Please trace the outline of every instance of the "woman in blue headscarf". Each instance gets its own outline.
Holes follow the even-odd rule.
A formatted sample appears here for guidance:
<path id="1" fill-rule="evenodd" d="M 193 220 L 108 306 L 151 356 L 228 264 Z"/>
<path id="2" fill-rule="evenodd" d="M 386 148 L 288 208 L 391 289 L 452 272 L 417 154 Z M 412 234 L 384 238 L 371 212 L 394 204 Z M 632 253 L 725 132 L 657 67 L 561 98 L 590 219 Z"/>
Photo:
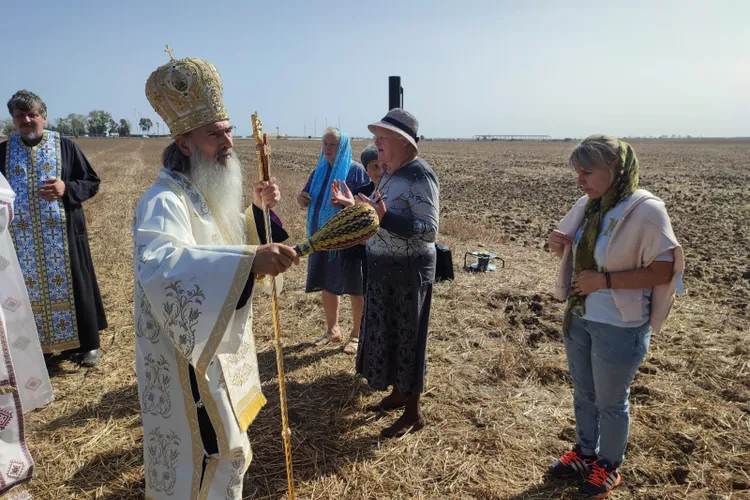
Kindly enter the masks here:
<path id="1" fill-rule="evenodd" d="M 350 343 L 358 342 L 362 314 L 364 306 L 364 289 L 362 269 L 362 262 L 349 252 L 341 251 L 317 252 L 309 256 L 306 293 L 322 291 L 323 304 L 326 320 L 326 331 L 318 341 L 319 345 L 341 342 L 341 335 L 338 323 L 340 300 L 341 295 L 350 295 L 353 315 L 351 338 Z M 348 135 L 331 126 L 323 132 L 323 146 L 317 166 L 308 179 L 307 183 L 297 198 L 300 207 L 307 208 L 307 230 L 308 236 L 314 233 L 342 208 L 332 200 L 332 186 L 335 181 L 344 181 L 353 190 L 368 185 L 370 181 L 363 166 L 352 160 L 352 150 Z"/>

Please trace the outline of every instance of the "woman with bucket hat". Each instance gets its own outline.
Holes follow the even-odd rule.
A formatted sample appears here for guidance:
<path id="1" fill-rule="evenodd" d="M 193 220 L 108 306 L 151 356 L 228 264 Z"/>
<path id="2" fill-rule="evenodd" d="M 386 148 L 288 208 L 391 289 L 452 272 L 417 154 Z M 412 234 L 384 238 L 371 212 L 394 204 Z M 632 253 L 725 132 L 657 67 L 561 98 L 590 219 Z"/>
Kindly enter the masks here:
<path id="1" fill-rule="evenodd" d="M 367 243 L 367 274 L 365 316 L 356 365 L 357 372 L 365 378 L 373 389 L 384 391 L 391 387 L 391 393 L 369 409 L 375 411 L 404 410 L 402 415 L 390 426 L 381 431 L 383 438 L 399 437 L 422 428 L 425 422 L 421 411 L 420 396 L 423 391 L 426 368 L 426 347 L 436 260 L 435 240 L 438 232 L 439 210 L 439 182 L 432 168 L 418 156 L 418 120 L 404 109 L 394 108 L 380 121 L 369 125 L 369 130 L 374 134 L 379 160 L 386 164 L 386 170 L 372 199 L 363 194 L 359 195 L 360 200 L 375 207 L 380 219 L 380 230 Z"/>

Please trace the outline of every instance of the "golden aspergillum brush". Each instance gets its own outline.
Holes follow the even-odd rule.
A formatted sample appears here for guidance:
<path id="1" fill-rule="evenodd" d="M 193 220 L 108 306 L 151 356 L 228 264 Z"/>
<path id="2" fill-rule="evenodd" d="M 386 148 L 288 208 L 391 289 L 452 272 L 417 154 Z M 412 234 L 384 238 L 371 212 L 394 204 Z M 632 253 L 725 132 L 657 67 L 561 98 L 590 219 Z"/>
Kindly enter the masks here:
<path id="1" fill-rule="evenodd" d="M 366 204 L 355 204 L 339 211 L 313 235 L 294 247 L 299 256 L 305 256 L 317 251 L 328 251 L 345 249 L 364 242 L 379 230 L 379 220 L 375 209 Z M 283 438 L 286 464 L 289 500 L 295 500 L 291 438 L 288 417 L 282 342 L 279 323 L 277 290 L 275 277 L 271 277 L 271 295 L 274 338 L 278 374 Z M 255 112 L 252 116 L 253 131 L 259 167 L 259 178 L 263 181 L 270 181 L 270 148 L 267 135 L 262 130 L 262 123 Z M 267 243 L 272 242 L 272 229 L 269 207 L 263 206 Z"/>

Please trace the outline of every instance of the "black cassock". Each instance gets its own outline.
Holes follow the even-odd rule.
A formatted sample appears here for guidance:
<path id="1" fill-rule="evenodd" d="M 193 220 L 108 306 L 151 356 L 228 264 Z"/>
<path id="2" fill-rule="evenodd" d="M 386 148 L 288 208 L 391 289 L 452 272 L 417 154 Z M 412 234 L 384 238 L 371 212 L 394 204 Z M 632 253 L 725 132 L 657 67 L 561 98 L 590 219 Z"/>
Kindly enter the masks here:
<path id="1" fill-rule="evenodd" d="M 100 348 L 99 332 L 108 326 L 91 256 L 86 225 L 82 203 L 91 198 L 98 192 L 100 180 L 83 153 L 72 140 L 62 137 L 60 141 L 62 168 L 61 180 L 66 184 L 66 190 L 62 199 L 66 216 L 66 226 L 69 244 L 69 253 L 80 347 L 81 353 Z M 0 171 L 7 179 L 6 151 L 8 142 L 2 142 L 0 146 Z M 48 352 L 43 344 L 43 351 Z"/>

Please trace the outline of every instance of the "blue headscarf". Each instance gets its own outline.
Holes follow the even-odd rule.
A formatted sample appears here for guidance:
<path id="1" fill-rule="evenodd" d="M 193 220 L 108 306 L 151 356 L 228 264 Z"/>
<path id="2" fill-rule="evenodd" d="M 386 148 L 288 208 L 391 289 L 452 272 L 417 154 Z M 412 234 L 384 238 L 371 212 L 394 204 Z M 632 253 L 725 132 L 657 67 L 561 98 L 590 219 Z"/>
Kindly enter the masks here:
<path id="1" fill-rule="evenodd" d="M 323 226 L 341 207 L 330 205 L 331 187 L 333 180 L 346 181 L 352 162 L 352 150 L 349 137 L 346 133 L 341 132 L 337 152 L 327 184 L 323 185 L 329 168 L 329 164 L 325 157 L 323 148 L 316 168 L 313 174 L 309 194 L 312 199 L 308 207 L 307 222 L 307 228 L 308 238 L 313 232 L 313 215 L 320 199 L 317 230 Z"/>

